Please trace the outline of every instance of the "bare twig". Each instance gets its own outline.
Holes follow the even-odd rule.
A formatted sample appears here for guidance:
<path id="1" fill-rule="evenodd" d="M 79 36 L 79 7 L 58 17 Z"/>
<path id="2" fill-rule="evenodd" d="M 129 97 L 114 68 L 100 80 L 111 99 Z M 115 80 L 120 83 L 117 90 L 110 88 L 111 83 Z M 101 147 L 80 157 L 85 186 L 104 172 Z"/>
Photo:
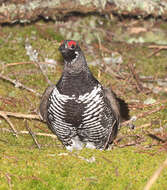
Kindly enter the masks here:
<path id="1" fill-rule="evenodd" d="M 137 119 L 141 118 L 145 116 L 145 117 L 149 115 L 159 111 L 165 108 L 167 106 L 162 105 L 162 106 L 156 108 L 149 111 L 145 112 L 142 113 L 137 116 L 136 115 L 136 119 Z M 131 118 L 130 120 L 128 120 L 122 123 L 121 125 L 126 125 L 132 122 Z"/>
<path id="2" fill-rule="evenodd" d="M 0 140 L 0 141 L 4 143 L 8 143 L 8 141 L 1 139 Z"/>
<path id="3" fill-rule="evenodd" d="M 30 135 L 32 136 L 33 140 L 39 149 L 41 148 L 41 147 L 37 140 L 35 135 L 31 129 L 28 125 L 27 119 L 26 121 L 26 127 L 29 132 Z"/>
<path id="4" fill-rule="evenodd" d="M 158 101 L 154 103 L 150 104 L 142 104 L 141 102 L 139 103 L 128 103 L 128 108 L 132 108 L 139 109 L 147 107 L 151 107 L 157 105 L 166 103 L 166 100 L 160 100 L 162 101 Z"/>
<path id="5" fill-rule="evenodd" d="M 113 164 L 113 162 L 109 159 L 103 156 L 101 157 L 106 161 L 111 164 Z"/>
<path id="6" fill-rule="evenodd" d="M 149 180 L 144 188 L 144 190 L 150 190 L 150 189 L 154 183 L 155 183 L 163 169 L 166 167 L 167 167 L 167 157 L 166 159 L 162 164 L 154 173 Z"/>
<path id="7" fill-rule="evenodd" d="M 1 74 L 0 75 L 0 79 L 4 80 L 11 83 L 12 84 L 16 87 L 21 88 L 33 93 L 37 96 L 41 97 L 43 96 L 34 90 L 26 86 L 19 82 L 8 77 Z"/>
<path id="8" fill-rule="evenodd" d="M 151 138 L 159 142 L 165 143 L 166 141 L 166 139 L 163 139 L 154 134 L 150 133 L 146 134 Z"/>
<path id="9" fill-rule="evenodd" d="M 151 123 L 146 123 L 144 124 L 139 126 L 138 129 L 139 129 L 151 126 Z"/>
<path id="10" fill-rule="evenodd" d="M 148 48 L 159 49 L 167 49 L 167 46 L 163 45 L 149 45 Z"/>
<path id="11" fill-rule="evenodd" d="M 12 189 L 11 178 L 9 174 L 7 172 L 5 175 L 7 179 L 9 187 L 10 190 Z"/>
<path id="12" fill-rule="evenodd" d="M 136 72 L 134 67 L 133 64 L 128 64 L 128 66 L 132 75 L 135 80 L 136 86 L 139 92 L 142 91 L 143 91 L 143 87 L 141 83 L 140 84 L 140 80 L 138 74 Z"/>
<path id="13" fill-rule="evenodd" d="M 116 145 L 117 147 L 122 148 L 129 146 L 136 146 L 138 144 L 135 142 L 131 142 L 133 143 L 129 143 L 121 145 Z"/>
<path id="14" fill-rule="evenodd" d="M 12 130 L 16 137 L 17 137 L 17 132 L 14 126 L 6 114 L 2 112 L 0 115 L 0 116 L 6 120 Z"/>
<path id="15" fill-rule="evenodd" d="M 25 114 L 13 112 L 4 111 L 0 111 L 0 116 L 4 117 L 2 118 L 9 116 L 19 118 L 29 119 L 40 120 L 41 122 L 41 119 L 39 115 L 35 114 Z"/>
<path id="16" fill-rule="evenodd" d="M 56 135 L 52 134 L 44 133 L 37 132 L 39 133 L 33 133 L 37 136 L 43 136 L 50 137 L 56 139 L 57 139 Z M 4 128 L 0 128 L 1 131 L 2 129 L 2 131 L 11 133 L 12 131 L 8 129 Z M 18 134 L 29 134 L 29 131 L 18 131 Z"/>
<path id="17" fill-rule="evenodd" d="M 7 67 L 20 65 L 31 64 L 35 64 L 35 62 L 15 62 L 13 63 L 9 63 L 4 66 Z M 39 62 L 39 64 L 49 64 L 46 62 Z"/>
<path id="18" fill-rule="evenodd" d="M 152 52 L 152 53 L 147 56 L 147 58 L 149 58 L 154 55 L 155 55 L 161 50 L 163 49 L 156 49 L 156 50 Z"/>
<path id="19" fill-rule="evenodd" d="M 36 64 L 39 68 L 41 72 L 45 78 L 48 84 L 51 85 L 52 85 L 52 82 L 50 81 L 48 77 L 43 70 L 40 63 L 38 62 L 36 62 Z"/>
<path id="20" fill-rule="evenodd" d="M 157 49 L 149 55 L 148 58 L 152 56 L 153 55 L 157 54 L 159 51 L 167 49 L 167 46 L 161 45 L 160 46 L 156 45 L 152 45 L 148 46 L 148 48 Z"/>

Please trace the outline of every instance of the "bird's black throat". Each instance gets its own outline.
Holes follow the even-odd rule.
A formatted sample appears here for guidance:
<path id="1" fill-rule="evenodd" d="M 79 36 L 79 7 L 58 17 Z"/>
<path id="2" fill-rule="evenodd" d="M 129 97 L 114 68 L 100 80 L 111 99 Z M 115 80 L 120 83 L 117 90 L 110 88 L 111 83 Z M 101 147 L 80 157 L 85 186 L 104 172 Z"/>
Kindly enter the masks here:
<path id="1" fill-rule="evenodd" d="M 72 63 L 77 59 L 78 55 L 75 51 L 70 51 L 67 53 L 62 53 L 64 59 L 66 63 Z"/>

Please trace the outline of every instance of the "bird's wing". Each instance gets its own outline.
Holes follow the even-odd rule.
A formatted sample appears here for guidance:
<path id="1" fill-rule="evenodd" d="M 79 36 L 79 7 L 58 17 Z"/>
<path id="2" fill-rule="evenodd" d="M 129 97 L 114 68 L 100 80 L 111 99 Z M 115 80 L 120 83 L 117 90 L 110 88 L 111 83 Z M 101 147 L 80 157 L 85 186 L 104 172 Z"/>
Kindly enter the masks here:
<path id="1" fill-rule="evenodd" d="M 107 101 L 110 105 L 112 109 L 112 111 L 115 117 L 115 122 L 114 120 L 111 128 L 111 132 L 110 130 L 108 138 L 104 146 L 104 149 L 106 149 L 109 145 L 110 144 L 112 143 L 116 136 L 119 128 L 120 122 L 120 107 L 118 102 L 116 96 L 112 90 L 110 89 L 105 88 L 104 90 L 104 94 L 107 100 Z"/>
<path id="2" fill-rule="evenodd" d="M 118 122 L 120 119 L 120 107 L 118 102 L 116 96 L 111 89 L 105 88 L 104 89 L 104 94 L 105 96 L 109 101 L 113 111 L 114 111 L 115 116 Z"/>
<path id="3" fill-rule="evenodd" d="M 47 87 L 44 93 L 43 94 L 40 104 L 39 110 L 40 114 L 40 115 L 45 122 L 47 121 L 47 112 L 48 100 L 51 93 L 56 86 L 57 85 L 52 85 L 48 87 Z"/>
<path id="4" fill-rule="evenodd" d="M 105 88 L 104 91 L 105 95 L 110 102 L 112 108 L 115 113 L 117 118 L 120 118 L 120 122 L 122 122 L 130 119 L 128 104 L 122 99 L 116 96 L 114 92 L 110 89 Z"/>

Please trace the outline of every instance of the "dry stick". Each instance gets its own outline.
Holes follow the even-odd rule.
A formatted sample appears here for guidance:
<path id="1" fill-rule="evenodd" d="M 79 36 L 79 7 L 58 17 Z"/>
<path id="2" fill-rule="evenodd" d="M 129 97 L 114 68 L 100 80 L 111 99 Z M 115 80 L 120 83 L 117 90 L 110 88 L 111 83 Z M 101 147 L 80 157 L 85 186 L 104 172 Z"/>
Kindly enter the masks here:
<path id="1" fill-rule="evenodd" d="M 134 109 L 138 109 L 152 107 L 156 105 L 163 104 L 165 104 L 167 101 L 165 100 L 160 100 L 162 101 L 158 101 L 152 104 L 140 104 L 142 103 L 138 104 L 132 104 L 128 103 L 128 108 Z"/>
<path id="2" fill-rule="evenodd" d="M 128 143 L 126 144 L 120 145 L 116 145 L 117 147 L 122 148 L 129 146 L 134 146 L 138 144 L 136 143 Z"/>
<path id="3" fill-rule="evenodd" d="M 162 104 L 167 102 L 166 100 L 160 100 L 162 101 L 158 101 L 154 103 L 150 104 L 146 104 L 138 103 L 134 104 L 132 103 L 128 103 L 128 108 L 133 108 L 137 109 L 151 107 L 157 105 Z"/>
<path id="4" fill-rule="evenodd" d="M 46 62 L 19 62 L 17 63 L 12 63 L 5 65 L 6 67 L 10 66 L 14 66 L 22 64 L 34 64 L 38 66 L 41 72 L 44 76 L 48 84 L 51 85 L 52 83 L 49 79 L 48 77 L 43 70 L 41 66 L 41 64 L 49 64 Z"/>
<path id="5" fill-rule="evenodd" d="M 10 176 L 7 172 L 5 175 L 7 179 L 9 187 L 10 190 L 12 189 L 11 177 Z"/>
<path id="6" fill-rule="evenodd" d="M 15 80 L 11 79 L 8 77 L 1 74 L 0 73 L 0 77 L 1 79 L 11 83 L 16 87 L 26 89 L 28 91 L 33 93 L 37 96 L 41 97 L 43 96 L 34 90 L 28 87 L 27 87 L 21 83 Z"/>
<path id="7" fill-rule="evenodd" d="M 151 123 L 146 123 L 144 124 L 139 126 L 138 129 L 139 129 L 151 126 Z"/>
<path id="8" fill-rule="evenodd" d="M 14 66 L 28 64 L 35 64 L 35 62 L 17 62 L 13 63 L 9 63 L 5 65 L 5 67 Z M 39 64 L 49 64 L 46 62 L 39 62 Z"/>
<path id="9" fill-rule="evenodd" d="M 159 111 L 165 108 L 166 106 L 163 105 L 163 106 L 158 107 L 149 111 L 142 113 L 137 116 L 136 115 L 136 119 L 137 119 L 141 118 L 145 116 L 145 117 L 151 114 Z M 130 120 L 128 120 L 122 123 L 121 125 L 126 125 L 132 122 L 131 118 Z"/>
<path id="10" fill-rule="evenodd" d="M 147 56 L 147 58 L 149 58 L 154 55 L 156 55 L 161 49 L 162 51 L 161 47 L 160 49 L 157 49 Z"/>
<path id="11" fill-rule="evenodd" d="M 150 190 L 151 187 L 155 182 L 164 168 L 167 167 L 167 157 L 166 159 L 162 164 L 155 172 L 149 180 L 144 188 L 144 190 Z"/>
<path id="12" fill-rule="evenodd" d="M 0 139 L 0 141 L 4 143 L 8 143 L 9 142 L 2 139 Z"/>
<path id="13" fill-rule="evenodd" d="M 162 50 L 167 49 L 167 46 L 165 46 L 161 45 L 163 46 L 152 45 L 148 46 L 148 48 L 157 49 L 149 55 L 148 58 L 152 56 L 153 55 L 157 54 L 158 52 Z"/>
<path id="14" fill-rule="evenodd" d="M 33 133 L 37 136 L 43 136 L 50 137 L 56 139 L 57 139 L 56 135 L 52 134 L 44 133 L 37 132 L 39 133 Z M 18 134 L 29 134 L 29 131 L 18 131 Z M 0 130 L 11 133 L 11 130 L 4 128 L 0 128 Z"/>
<path id="15" fill-rule="evenodd" d="M 163 45 L 149 45 L 148 48 L 154 48 L 163 49 L 167 49 L 167 46 Z"/>
<path id="16" fill-rule="evenodd" d="M 128 64 L 128 66 L 132 75 L 135 80 L 137 89 L 139 90 L 137 91 L 143 91 L 143 88 L 140 82 L 140 80 L 138 74 L 137 74 L 133 65 L 134 64 Z"/>
<path id="17" fill-rule="evenodd" d="M 39 150 L 41 147 L 36 138 L 35 135 L 31 129 L 28 125 L 27 119 L 26 121 L 26 127 L 29 132 L 30 135 L 32 136 L 33 140 L 37 146 Z"/>
<path id="18" fill-rule="evenodd" d="M 48 84 L 51 85 L 52 85 L 52 83 L 49 79 L 48 77 L 43 70 L 40 64 L 41 63 L 35 62 L 36 64 L 39 68 L 41 72 L 45 78 Z"/>
<path id="19" fill-rule="evenodd" d="M 42 120 L 39 115 L 35 114 L 25 114 L 13 112 L 4 111 L 0 111 L 0 116 L 5 117 L 10 116 L 18 118 L 31 119 L 38 120 L 42 121 Z"/>
<path id="20" fill-rule="evenodd" d="M 0 115 L 2 117 L 6 120 L 12 130 L 16 137 L 18 137 L 17 134 L 17 132 L 14 126 L 10 120 L 5 113 L 2 112 Z"/>
<path id="21" fill-rule="evenodd" d="M 9 63 L 5 65 L 5 67 L 14 66 L 26 64 L 34 64 L 34 62 L 15 62 L 13 63 Z"/>

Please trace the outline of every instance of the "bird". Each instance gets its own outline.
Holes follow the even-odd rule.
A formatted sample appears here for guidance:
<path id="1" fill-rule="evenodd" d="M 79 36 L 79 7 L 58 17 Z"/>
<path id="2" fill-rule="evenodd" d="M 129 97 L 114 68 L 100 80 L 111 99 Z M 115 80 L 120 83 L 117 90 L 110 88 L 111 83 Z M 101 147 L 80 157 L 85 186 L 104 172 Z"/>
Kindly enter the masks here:
<path id="1" fill-rule="evenodd" d="M 117 135 L 120 124 L 120 111 L 119 104 L 112 90 L 103 87 L 101 83 L 96 79 L 90 70 L 83 52 L 80 47 L 78 42 L 73 40 L 64 40 L 59 47 L 59 50 L 64 60 L 64 66 L 61 77 L 57 83 L 47 87 L 42 97 L 39 108 L 40 115 L 47 124 L 49 129 L 55 134 L 65 147 L 68 151 L 76 150 L 80 150 L 84 147 L 92 149 L 97 149 L 104 150 L 108 148 L 113 142 Z"/>

